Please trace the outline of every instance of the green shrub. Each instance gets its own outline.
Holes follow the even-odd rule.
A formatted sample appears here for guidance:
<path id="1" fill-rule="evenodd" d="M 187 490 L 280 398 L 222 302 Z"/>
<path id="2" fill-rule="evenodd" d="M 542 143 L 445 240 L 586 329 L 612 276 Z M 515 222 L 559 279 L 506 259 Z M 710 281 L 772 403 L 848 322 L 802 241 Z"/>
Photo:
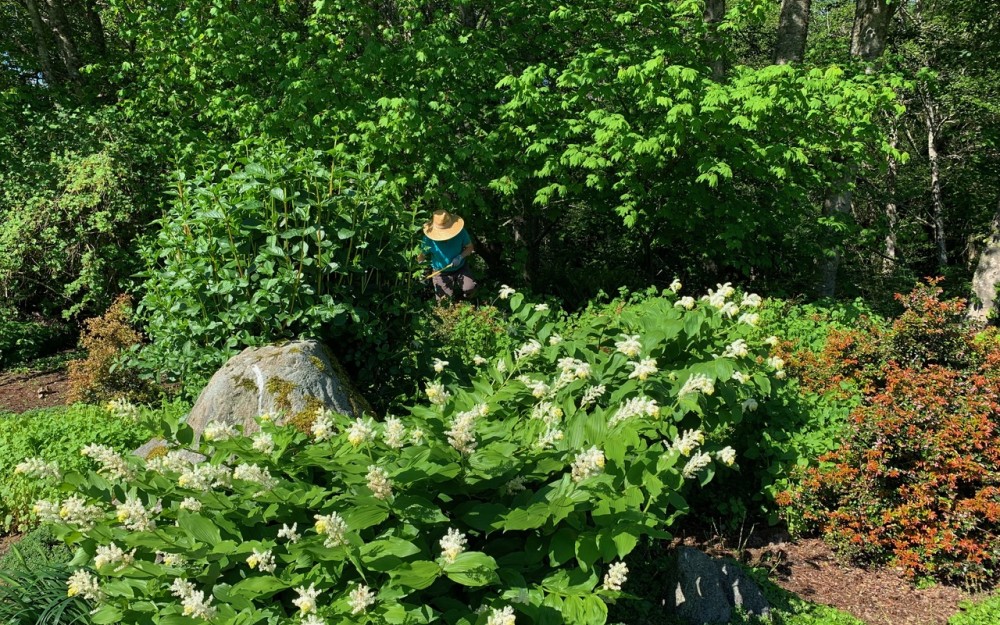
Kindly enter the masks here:
<path id="1" fill-rule="evenodd" d="M 165 375 L 192 393 L 228 358 L 244 347 L 297 337 L 351 340 L 358 357 L 382 369 L 394 364 L 399 355 L 385 349 L 386 335 L 394 338 L 417 302 L 412 286 L 414 238 L 420 223 L 415 210 L 401 209 L 378 176 L 366 171 L 363 162 L 353 171 L 335 157 L 310 150 L 294 150 L 273 142 L 240 146 L 251 154 L 225 163 L 206 163 L 202 172 L 190 179 L 178 174 L 169 211 L 158 223 L 158 231 L 142 252 L 147 266 L 138 310 L 150 342 L 139 354 L 139 362 L 150 375 Z M 354 361 L 348 353 L 344 364 Z"/>
<path id="2" fill-rule="evenodd" d="M 73 553 L 62 541 L 57 539 L 49 526 L 42 525 L 31 530 L 15 543 L 10 548 L 0 559 L 0 570 L 31 569 L 49 564 L 70 563 Z"/>
<path id="3" fill-rule="evenodd" d="M 73 346 L 72 329 L 69 325 L 56 322 L 20 321 L 4 317 L 0 322 L 0 370 L 7 369 L 28 363 L 42 357 L 50 355 L 59 350 Z"/>
<path id="4" fill-rule="evenodd" d="M 373 618 L 391 622 L 483 624 L 505 612 L 531 622 L 604 623 L 608 602 L 626 598 L 617 587 L 621 564 L 643 536 L 666 538 L 672 522 L 686 511 L 685 493 L 693 482 L 706 483 L 736 460 L 731 449 L 705 440 L 702 430 L 718 430 L 740 413 L 742 401 L 767 391 L 774 369 L 757 361 L 767 350 L 742 342 L 753 328 L 724 313 L 734 310 L 723 296 L 685 311 L 669 295 L 617 316 L 602 316 L 569 332 L 544 306 L 528 304 L 517 294 L 509 297 L 519 348 L 481 366 L 475 379 L 460 385 L 450 368 L 425 385 L 429 405 L 413 405 L 405 416 L 382 423 L 320 413 L 308 434 L 267 421 L 252 439 L 222 427 L 203 433 L 199 448 L 209 461 L 194 465 L 176 452 L 145 462 L 104 452 L 97 474 L 67 473 L 63 485 L 68 499 L 37 502 L 37 510 L 85 553 L 69 591 L 99 599 L 94 619 L 99 622 L 196 622 L 211 616 L 217 624 L 272 621 L 298 613 L 316 623 L 314 613 L 333 622 Z M 194 433 L 182 425 L 175 444 L 190 445 Z"/>
<path id="5" fill-rule="evenodd" d="M 1000 623 L 1000 596 L 994 596 L 979 603 L 966 603 L 962 605 L 962 612 L 954 616 L 948 621 L 948 625 L 983 625 L 995 623 Z"/>
<path id="6" fill-rule="evenodd" d="M 22 414 L 0 413 L 0 523 L 4 529 L 24 528 L 32 524 L 29 513 L 31 504 L 38 498 L 55 494 L 55 490 L 14 469 L 27 457 L 39 457 L 48 462 L 57 462 L 66 471 L 81 470 L 89 462 L 79 454 L 82 447 L 89 444 L 107 445 L 122 451 L 130 451 L 149 440 L 150 432 L 132 417 L 91 405 L 76 404 L 71 406 L 30 411 Z M 161 412 L 177 416 L 183 408 L 183 404 L 168 404 L 161 409 L 142 412 L 156 414 Z"/>

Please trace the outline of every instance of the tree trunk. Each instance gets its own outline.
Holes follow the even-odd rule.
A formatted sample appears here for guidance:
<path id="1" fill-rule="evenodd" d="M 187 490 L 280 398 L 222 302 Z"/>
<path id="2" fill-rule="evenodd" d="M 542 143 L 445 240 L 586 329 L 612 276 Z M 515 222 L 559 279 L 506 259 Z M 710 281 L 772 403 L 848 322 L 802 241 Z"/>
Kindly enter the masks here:
<path id="1" fill-rule="evenodd" d="M 725 56 L 721 48 L 721 39 L 718 34 L 718 26 L 725 16 L 726 10 L 726 0 L 706 0 L 703 16 L 709 30 L 707 38 L 710 52 L 713 56 L 710 62 L 712 70 L 712 76 L 714 80 L 721 81 L 727 70 Z"/>
<path id="2" fill-rule="evenodd" d="M 58 77 L 55 75 L 51 61 L 52 57 L 49 49 L 48 42 L 49 31 L 43 22 L 36 0 L 26 0 L 27 7 L 35 34 L 37 51 L 44 79 L 48 83 L 53 85 L 58 83 Z"/>
<path id="3" fill-rule="evenodd" d="M 96 51 L 102 58 L 106 55 L 107 47 L 105 32 L 97 5 L 96 0 L 87 0 L 86 4 L 87 16 L 90 26 L 92 42 Z"/>
<path id="4" fill-rule="evenodd" d="M 901 0 L 856 0 L 856 8 L 851 41 L 851 55 L 870 62 L 881 56 L 885 49 L 889 27 L 893 15 Z M 853 172 L 841 182 L 839 191 L 824 201 L 824 212 L 829 215 L 838 213 L 848 215 L 851 211 L 851 194 L 844 189 L 849 189 L 854 178 Z M 821 272 L 820 295 L 832 297 L 836 290 L 836 280 L 840 254 L 838 250 L 824 262 Z"/>
<path id="5" fill-rule="evenodd" d="M 774 54 L 774 64 L 801 63 L 804 57 L 808 31 L 811 0 L 782 0 L 777 36 Z"/>
<path id="6" fill-rule="evenodd" d="M 894 268 L 896 259 L 898 218 L 898 207 L 896 203 L 896 185 L 898 174 L 898 163 L 895 158 L 890 157 L 888 163 L 887 189 L 888 199 L 886 206 L 887 234 L 886 232 L 883 265 L 883 274 L 889 274 Z M 890 145 L 893 150 L 898 149 L 898 129 L 897 122 L 893 121 L 890 130 Z"/>
<path id="7" fill-rule="evenodd" d="M 846 218 L 850 216 L 852 205 L 852 193 L 849 189 L 855 175 L 851 172 L 841 180 L 841 191 L 829 196 L 824 202 L 823 211 L 826 216 L 835 216 L 841 218 Z M 840 248 L 837 244 L 831 254 L 826 257 L 821 269 L 819 296 L 824 297 L 834 297 L 836 290 L 837 274 L 841 257 Z"/>
<path id="8" fill-rule="evenodd" d="M 972 304 L 968 309 L 968 318 L 985 323 L 995 303 L 997 285 L 1000 284 L 1000 201 L 998 205 L 991 222 L 991 231 L 980 254 L 972 283 L 973 291 Z"/>
<path id="9" fill-rule="evenodd" d="M 900 4 L 900 0 L 857 0 L 851 43 L 851 54 L 865 61 L 872 61 L 881 56 L 885 49 L 889 27 L 893 15 Z"/>
<path id="10" fill-rule="evenodd" d="M 81 78 L 79 72 L 81 66 L 77 49 L 74 43 L 69 22 L 66 16 L 61 0 L 45 0 L 48 8 L 49 24 L 57 42 L 59 54 L 71 83 L 78 87 L 81 83 Z"/>
<path id="11" fill-rule="evenodd" d="M 945 267 L 948 263 L 948 259 L 944 223 L 944 204 L 941 186 L 940 161 L 937 149 L 937 136 L 938 118 L 936 106 L 928 100 L 925 105 L 926 112 L 928 157 L 931 170 L 932 220 L 939 267 Z"/>

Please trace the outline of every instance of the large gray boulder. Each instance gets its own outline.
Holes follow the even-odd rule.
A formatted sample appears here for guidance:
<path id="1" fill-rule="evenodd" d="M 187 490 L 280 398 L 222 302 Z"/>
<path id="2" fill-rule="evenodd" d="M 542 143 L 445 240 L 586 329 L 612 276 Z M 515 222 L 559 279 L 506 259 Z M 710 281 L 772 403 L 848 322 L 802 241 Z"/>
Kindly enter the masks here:
<path id="1" fill-rule="evenodd" d="M 310 339 L 247 349 L 232 358 L 215 373 L 196 401 L 187 419 L 195 434 L 196 442 L 208 423 L 215 422 L 243 426 L 245 434 L 258 430 L 255 418 L 266 413 L 276 416 L 279 423 L 291 422 L 301 427 L 309 425 L 320 407 L 351 416 L 360 416 L 364 412 L 371 412 L 371 408 L 350 383 L 342 367 L 322 344 Z"/>
<path id="2" fill-rule="evenodd" d="M 731 560 L 713 558 L 694 548 L 682 546 L 676 549 L 675 556 L 676 563 L 671 575 L 665 603 L 669 611 L 694 625 L 723 624 L 731 622 L 735 608 L 741 608 L 744 612 L 763 617 L 769 616 L 770 607 L 758 584 Z"/>

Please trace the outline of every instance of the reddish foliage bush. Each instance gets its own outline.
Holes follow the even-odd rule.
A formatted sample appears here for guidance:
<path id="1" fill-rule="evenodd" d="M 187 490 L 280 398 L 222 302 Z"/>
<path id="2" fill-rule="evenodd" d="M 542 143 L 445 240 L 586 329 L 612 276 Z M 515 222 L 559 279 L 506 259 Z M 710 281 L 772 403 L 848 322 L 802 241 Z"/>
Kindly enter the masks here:
<path id="1" fill-rule="evenodd" d="M 976 339 L 961 325 L 964 302 L 939 300 L 940 291 L 933 282 L 901 298 L 906 309 L 885 337 L 834 336 L 828 350 L 816 357 L 812 371 L 826 371 L 830 381 L 852 378 L 863 390 L 863 403 L 852 412 L 850 433 L 842 448 L 821 458 L 821 466 L 808 470 L 799 488 L 778 498 L 800 518 L 821 531 L 843 554 L 862 562 L 896 564 L 912 576 L 925 576 L 975 586 L 997 579 L 1000 562 L 1000 345 L 993 334 Z M 877 368 L 874 364 L 870 342 L 878 337 L 884 340 Z M 841 365 L 823 362 L 839 352 L 848 356 Z"/>

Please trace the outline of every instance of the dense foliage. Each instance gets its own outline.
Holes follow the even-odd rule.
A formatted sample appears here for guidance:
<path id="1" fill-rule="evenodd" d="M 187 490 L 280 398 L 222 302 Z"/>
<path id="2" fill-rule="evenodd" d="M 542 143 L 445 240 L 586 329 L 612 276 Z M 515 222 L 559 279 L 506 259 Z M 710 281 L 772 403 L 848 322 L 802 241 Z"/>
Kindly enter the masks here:
<path id="1" fill-rule="evenodd" d="M 88 449 L 100 467 L 88 476 L 67 472 L 64 483 L 74 495 L 36 503 L 36 512 L 94 559 L 70 579 L 70 592 L 96 601 L 95 622 L 173 622 L 179 614 L 222 623 L 300 615 L 355 619 L 366 612 L 388 621 L 471 623 L 524 615 L 532 622 L 604 623 L 608 601 L 618 599 L 627 573 L 618 563 L 643 536 L 666 537 L 670 522 L 685 511 L 686 480 L 705 482 L 737 461 L 733 449 L 711 434 L 742 415 L 744 400 L 767 390 L 775 368 L 764 360 L 768 346 L 747 343 L 752 317 L 735 318 L 741 305 L 727 285 L 700 303 L 670 294 L 618 318 L 603 316 L 564 335 L 544 305 L 532 305 L 506 291 L 523 341 L 517 349 L 483 364 L 471 383 L 452 386 L 449 363 L 435 362 L 439 377 L 426 383 L 427 405 L 414 405 L 403 418 L 387 418 L 382 424 L 319 411 L 307 433 L 263 418 L 261 431 L 249 437 L 217 424 L 201 436 L 202 463 L 174 450 L 139 465 L 107 449 Z M 189 445 L 194 433 L 181 425 L 176 442 Z M 35 462 L 38 475 L 53 469 Z M 758 302 L 751 296 L 741 306 L 751 308 Z"/>
<path id="2" fill-rule="evenodd" d="M 56 490 L 16 469 L 25 457 L 41 457 L 44 461 L 58 463 L 67 471 L 84 469 L 89 461 L 80 455 L 81 446 L 91 444 L 106 445 L 126 453 L 130 452 L 148 440 L 151 433 L 135 420 L 138 414 L 124 404 L 106 408 L 79 404 L 62 408 L 43 409 L 20 414 L 0 413 L 0 527 L 5 531 L 30 526 L 30 508 L 36 498 L 56 494 Z M 163 411 L 176 417 L 181 413 L 183 405 L 168 405 Z"/>
<path id="3" fill-rule="evenodd" d="M 932 282 L 901 298 L 906 308 L 887 331 L 868 334 L 857 330 L 849 340 L 832 341 L 826 354 L 839 349 L 838 368 L 831 381 L 848 380 L 861 392 L 861 403 L 852 412 L 844 446 L 819 458 L 820 466 L 808 469 L 802 484 L 784 499 L 803 521 L 821 529 L 825 537 L 846 555 L 871 563 L 892 562 L 912 576 L 934 577 L 973 586 L 988 585 L 995 579 L 1000 539 L 1000 457 L 996 443 L 1000 416 L 1000 351 L 995 333 L 974 334 L 961 323 L 964 301 L 940 299 L 941 289 Z"/>

